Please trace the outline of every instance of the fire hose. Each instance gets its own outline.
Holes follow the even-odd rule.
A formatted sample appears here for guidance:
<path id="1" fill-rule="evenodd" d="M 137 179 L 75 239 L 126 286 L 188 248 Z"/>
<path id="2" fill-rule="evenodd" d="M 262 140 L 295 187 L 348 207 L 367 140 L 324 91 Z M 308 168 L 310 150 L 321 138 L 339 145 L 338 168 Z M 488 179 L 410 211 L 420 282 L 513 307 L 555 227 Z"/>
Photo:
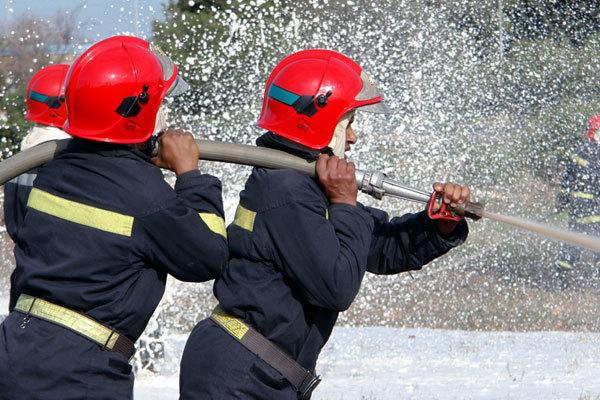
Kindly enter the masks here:
<path id="1" fill-rule="evenodd" d="M 366 171 L 356 169 L 356 177 L 359 190 L 377 199 L 387 196 L 426 204 L 430 218 L 456 220 L 465 217 L 477 220 L 483 217 L 499 221 L 531 231 L 577 246 L 600 252 L 600 238 L 573 232 L 565 231 L 534 222 L 488 212 L 481 203 L 471 202 L 454 207 L 447 205 L 441 201 L 441 193 L 432 193 L 411 188 L 389 178 L 380 171 Z M 293 169 L 314 177 L 316 164 L 282 151 L 248 145 L 202 140 L 195 140 L 200 148 L 200 160 L 223 162 L 275 169 Z M 12 156 L 0 162 L 0 185 L 20 175 L 49 161 L 66 148 L 70 139 L 65 139 L 46 142 Z"/>

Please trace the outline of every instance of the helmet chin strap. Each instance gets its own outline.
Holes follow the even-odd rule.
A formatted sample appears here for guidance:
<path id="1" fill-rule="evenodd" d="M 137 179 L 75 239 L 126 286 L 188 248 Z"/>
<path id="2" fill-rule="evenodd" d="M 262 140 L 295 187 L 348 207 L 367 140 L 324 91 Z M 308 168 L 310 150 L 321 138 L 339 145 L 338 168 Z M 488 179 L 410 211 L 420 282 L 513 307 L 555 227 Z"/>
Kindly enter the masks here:
<path id="1" fill-rule="evenodd" d="M 166 114 L 164 109 L 164 105 L 161 104 L 156 116 L 155 126 L 152 135 L 145 142 L 137 144 L 136 147 L 150 157 L 155 157 L 158 152 L 158 135 L 162 132 L 166 130 L 168 126 L 166 119 Z"/>
<path id="2" fill-rule="evenodd" d="M 332 151 L 334 155 L 340 158 L 344 158 L 345 153 L 346 141 L 346 131 L 349 124 L 353 116 L 354 112 L 349 112 L 344 114 L 335 127 L 333 136 L 331 141 L 328 146 Z"/>

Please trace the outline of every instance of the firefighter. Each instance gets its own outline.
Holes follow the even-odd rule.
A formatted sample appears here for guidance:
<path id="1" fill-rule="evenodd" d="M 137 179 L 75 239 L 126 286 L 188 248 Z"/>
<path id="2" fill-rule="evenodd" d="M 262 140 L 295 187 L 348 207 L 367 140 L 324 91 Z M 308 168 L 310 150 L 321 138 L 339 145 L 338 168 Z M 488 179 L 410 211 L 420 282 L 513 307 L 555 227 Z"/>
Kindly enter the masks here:
<path id="1" fill-rule="evenodd" d="M 315 374 L 315 367 L 319 353 L 329 338 L 339 313 L 347 309 L 357 295 L 365 272 L 392 274 L 418 269 L 464 241 L 469 230 L 465 221 L 431 221 L 425 211 L 390 220 L 385 212 L 358 204 L 354 165 L 344 159 L 344 154 L 357 139 L 352 127 L 355 110 L 386 112 L 385 102 L 374 81 L 351 59 L 337 52 L 325 50 L 304 50 L 287 57 L 276 66 L 267 82 L 258 125 L 268 131 L 257 140 L 257 145 L 285 151 L 310 161 L 317 160 L 317 180 L 292 170 L 253 169 L 240 198 L 234 221 L 228 228 L 230 261 L 213 288 L 219 303 L 211 317 L 198 323 L 188 339 L 181 362 L 180 399 L 285 399 L 308 398 L 319 380 Z M 461 203 L 469 200 L 469 189 L 462 186 L 449 183 L 436 185 L 447 203 Z"/>
<path id="2" fill-rule="evenodd" d="M 71 137 L 61 129 L 66 120 L 66 107 L 60 96 L 64 93 L 64 84 L 69 65 L 65 64 L 59 64 L 46 67 L 35 73 L 29 83 L 26 95 L 26 112 L 25 119 L 34 122 L 34 126 L 30 129 L 21 142 L 21 152 L 41 143 L 52 140 L 65 139 Z M 7 182 L 4 187 L 4 219 L 7 232 L 13 241 L 15 241 L 19 224 L 23 219 L 29 194 L 38 169 L 35 168 Z M 9 304 L 13 303 L 16 299 L 15 287 L 11 285 Z"/>
<path id="3" fill-rule="evenodd" d="M 131 399 L 133 395 L 133 376 L 129 362 L 136 341 L 162 297 L 168 273 L 181 280 L 197 282 L 215 279 L 228 259 L 220 180 L 197 171 L 198 149 L 191 135 L 177 130 L 167 130 L 159 139 L 159 153 L 152 159 L 146 149 L 150 136 L 166 129 L 161 105 L 165 97 L 178 95 L 186 86 L 173 62 L 157 47 L 139 38 L 116 36 L 97 43 L 82 54 L 70 67 L 66 80 L 65 99 L 69 117 L 63 130 L 75 137 L 64 151 L 40 169 L 29 196 L 24 219 L 19 223 L 15 248 L 16 267 L 11 280 L 17 298 L 10 306 L 10 313 L 0 327 L 0 399 Z M 173 190 L 164 179 L 159 167 L 173 170 L 178 176 Z"/>
<path id="4" fill-rule="evenodd" d="M 571 153 L 566 168 L 561 184 L 561 189 L 556 200 L 557 211 L 567 211 L 569 229 L 594 236 L 600 236 L 600 148 L 599 144 L 600 136 L 600 115 L 596 115 L 589 119 L 586 140 L 581 141 Z M 562 244 L 560 248 L 560 254 L 556 264 L 562 290 L 569 286 L 568 278 L 569 272 L 582 261 L 582 250 L 577 247 Z M 590 254 L 594 269 L 600 267 L 596 256 Z"/>
<path id="5" fill-rule="evenodd" d="M 71 137 L 61 129 L 66 120 L 66 107 L 60 96 L 64 93 L 64 84 L 69 65 L 65 64 L 58 64 L 48 66 L 35 73 L 29 83 L 26 95 L 26 111 L 25 118 L 35 125 L 30 129 L 21 142 L 20 150 L 22 151 L 41 143 L 52 140 L 65 139 Z M 7 231 L 11 239 L 15 240 L 18 224 L 23 218 L 28 196 L 37 173 L 36 168 L 6 183 L 4 190 L 4 216 Z"/>

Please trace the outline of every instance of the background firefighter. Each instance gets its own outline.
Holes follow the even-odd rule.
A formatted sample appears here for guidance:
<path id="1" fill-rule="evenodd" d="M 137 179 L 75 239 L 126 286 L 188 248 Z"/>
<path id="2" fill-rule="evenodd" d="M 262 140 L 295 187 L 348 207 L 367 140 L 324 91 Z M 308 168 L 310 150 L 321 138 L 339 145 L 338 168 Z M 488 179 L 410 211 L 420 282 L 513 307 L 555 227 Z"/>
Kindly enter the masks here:
<path id="1" fill-rule="evenodd" d="M 60 97 L 64 92 L 64 84 L 69 65 L 65 64 L 49 65 L 35 73 L 29 83 L 26 95 L 26 111 L 25 118 L 35 124 L 23 139 L 20 147 L 21 151 L 50 140 L 64 139 L 71 137 L 61 129 L 66 120 L 66 107 L 64 101 L 60 101 Z M 4 215 L 7 232 L 14 241 L 16 237 L 19 222 L 23 220 L 27 201 L 34 180 L 37 174 L 37 168 L 8 182 L 4 188 Z"/>
<path id="2" fill-rule="evenodd" d="M 561 184 L 561 190 L 556 200 L 556 206 L 559 211 L 567 210 L 569 229 L 595 236 L 600 236 L 600 118 L 600 114 L 592 116 L 588 123 L 588 130 L 585 140 L 579 142 L 571 152 Z M 561 284 L 564 289 L 568 285 L 570 272 L 573 268 L 594 268 L 600 275 L 600 260 L 597 253 L 592 254 L 577 247 L 561 244 L 560 257 L 557 261 L 558 273 L 561 278 Z"/>
<path id="3" fill-rule="evenodd" d="M 242 193 L 234 222 L 228 228 L 231 259 L 223 274 L 215 283 L 214 292 L 219 301 L 219 309 L 195 327 L 186 345 L 181 365 L 180 380 L 181 399 L 228 398 L 294 399 L 308 398 L 317 381 L 314 369 L 321 349 L 328 339 L 340 312 L 348 309 L 357 294 L 366 270 L 378 274 L 391 274 L 418 269 L 464 241 L 468 231 L 466 222 L 434 222 L 423 212 L 392 219 L 383 211 L 363 206 L 356 202 L 357 191 L 353 164 L 344 160 L 344 154 L 356 140 L 351 124 L 355 109 L 386 113 L 383 98 L 372 79 L 352 60 L 337 52 L 325 50 L 305 50 L 287 57 L 276 66 L 267 81 L 259 126 L 270 131 L 257 140 L 258 145 L 282 150 L 317 162 L 318 180 L 291 170 L 254 169 Z M 245 339 L 253 329 L 272 346 L 267 353 L 281 349 L 305 375 L 305 379 L 297 384 L 284 371 L 253 351 Z M 454 203 L 468 201 L 469 190 L 458 185 L 441 185 L 437 188 L 445 192 L 445 201 Z"/>
<path id="4" fill-rule="evenodd" d="M 24 220 L 18 222 L 15 251 L 17 265 L 11 280 L 15 296 L 10 306 L 10 313 L 0 327 L 0 399 L 132 399 L 133 375 L 128 361 L 134 352 L 133 343 L 141 333 L 163 294 L 167 273 L 187 282 L 213 279 L 220 271 L 228 256 L 224 229 L 220 181 L 197 170 L 198 148 L 190 134 L 179 131 L 169 131 L 160 137 L 161 149 L 153 160 L 142 151 L 151 135 L 166 128 L 160 108 L 165 96 L 179 94 L 187 86 L 178 76 L 177 67 L 161 51 L 144 40 L 133 37 L 116 36 L 97 43 L 81 55 L 69 69 L 65 91 L 68 119 L 63 129 L 75 137 L 66 150 L 40 169 L 29 196 Z M 165 181 L 158 166 L 170 169 L 178 175 L 174 191 Z"/>

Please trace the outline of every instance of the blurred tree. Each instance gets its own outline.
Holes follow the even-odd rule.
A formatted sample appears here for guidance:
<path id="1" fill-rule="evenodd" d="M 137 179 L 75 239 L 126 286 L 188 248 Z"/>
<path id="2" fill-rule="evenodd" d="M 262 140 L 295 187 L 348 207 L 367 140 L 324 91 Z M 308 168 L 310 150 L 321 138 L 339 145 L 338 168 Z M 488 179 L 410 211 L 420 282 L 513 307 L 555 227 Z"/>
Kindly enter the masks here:
<path id="1" fill-rule="evenodd" d="M 280 29 L 270 29 L 287 23 L 290 19 L 280 11 L 286 4 L 286 0 L 249 1 L 237 0 L 172 0 L 165 7 L 165 21 L 155 21 L 153 29 L 153 39 L 170 54 L 179 66 L 182 74 L 191 84 L 193 90 L 184 97 L 176 100 L 176 105 L 183 113 L 200 115 L 205 118 L 221 114 L 224 108 L 236 100 L 230 88 L 246 87 L 248 92 L 259 92 L 260 88 L 260 81 L 275 57 L 279 56 L 286 51 L 272 44 L 276 42 L 283 43 Z"/>
<path id="2" fill-rule="evenodd" d="M 77 9 L 70 11 L 59 11 L 52 17 L 48 19 L 31 14 L 24 14 L 6 26 L 0 26 L 0 157 L 5 158 L 19 150 L 20 142 L 31 124 L 23 118 L 25 110 L 25 95 L 28 82 L 32 75 L 42 67 L 52 63 L 60 63 L 67 62 L 70 57 L 68 50 L 78 38 L 79 27 L 76 22 L 77 14 Z"/>
<path id="3" fill-rule="evenodd" d="M 460 31 L 468 33 L 472 41 L 477 47 L 480 55 L 490 55 L 498 45 L 501 23 L 503 32 L 503 51 L 508 51 L 519 42 L 525 40 L 538 40 L 551 39 L 558 42 L 564 40 L 576 47 L 582 46 L 586 40 L 600 30 L 600 2 L 585 0 L 490 0 L 486 1 L 470 0 L 462 0 L 449 11 L 451 20 Z"/>
<path id="4" fill-rule="evenodd" d="M 566 39 L 573 45 L 578 47 L 583 45 L 584 41 L 592 35 L 600 30 L 600 5 L 597 1 L 581 0 L 517 0 L 517 1 L 508 2 L 505 12 L 510 24 L 509 35 L 511 41 L 526 40 L 537 40 L 550 38 L 557 41 Z"/>

